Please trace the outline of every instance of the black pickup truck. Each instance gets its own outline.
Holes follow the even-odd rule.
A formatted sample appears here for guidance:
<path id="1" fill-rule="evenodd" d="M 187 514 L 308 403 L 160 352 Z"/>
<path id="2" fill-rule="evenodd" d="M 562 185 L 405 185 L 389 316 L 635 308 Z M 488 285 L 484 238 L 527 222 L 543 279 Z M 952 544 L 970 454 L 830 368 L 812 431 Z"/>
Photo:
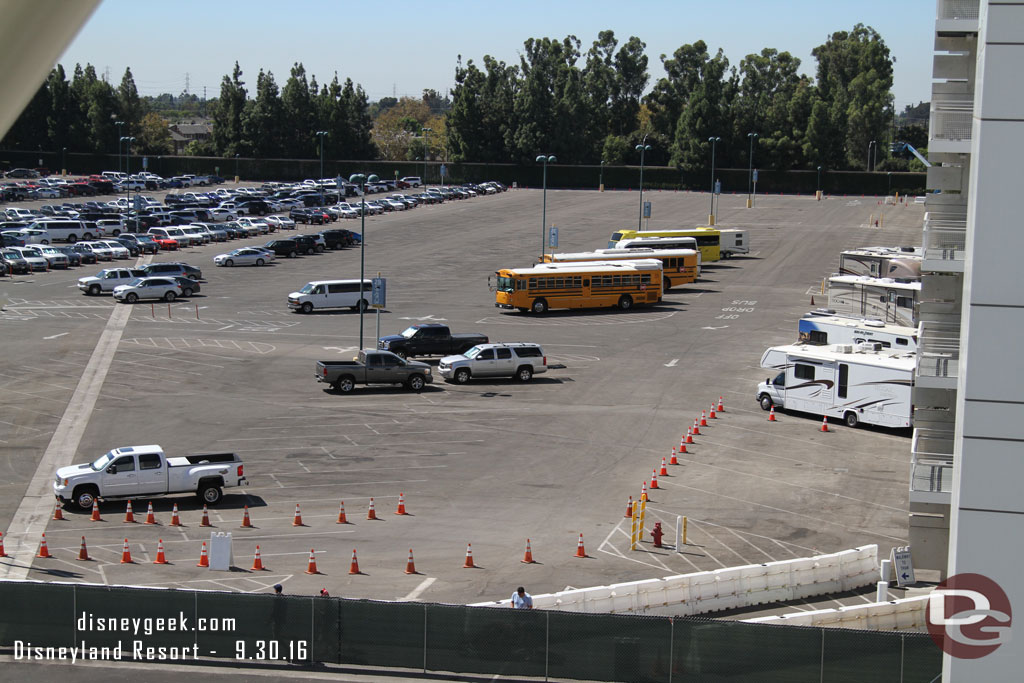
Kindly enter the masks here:
<path id="1" fill-rule="evenodd" d="M 384 336 L 378 340 L 378 348 L 390 351 L 400 357 L 441 356 L 460 354 L 478 344 L 488 343 L 488 337 L 481 334 L 451 334 L 447 325 L 432 323 L 434 324 L 417 324 L 409 327 L 400 334 Z"/>

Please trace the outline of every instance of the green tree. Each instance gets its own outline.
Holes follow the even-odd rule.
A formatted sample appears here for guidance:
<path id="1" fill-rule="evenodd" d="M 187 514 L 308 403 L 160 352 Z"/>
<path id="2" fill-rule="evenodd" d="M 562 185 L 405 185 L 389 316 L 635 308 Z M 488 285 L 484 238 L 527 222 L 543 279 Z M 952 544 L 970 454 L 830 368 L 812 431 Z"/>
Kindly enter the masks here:
<path id="1" fill-rule="evenodd" d="M 288 158 L 311 158 L 319 155 L 315 134 L 315 116 L 309 84 L 303 64 L 296 62 L 293 66 L 288 80 L 282 90 L 282 100 L 285 119 L 288 123 L 284 131 L 284 153 Z"/>
<path id="2" fill-rule="evenodd" d="M 694 90 L 701 81 L 704 66 L 710 58 L 705 41 L 699 40 L 692 44 L 683 45 L 674 52 L 672 59 L 663 54 L 660 58 L 666 75 L 657 81 L 651 92 L 645 99 L 651 118 L 651 123 L 655 131 L 671 140 L 675 139 L 676 127 L 680 120 L 680 116 L 690 100 Z"/>
<path id="3" fill-rule="evenodd" d="M 694 170 L 710 166 L 711 146 L 708 137 L 721 137 L 724 141 L 715 145 L 715 154 L 727 158 L 730 149 L 727 138 L 732 128 L 723 111 L 724 79 L 729 63 L 720 48 L 713 58 L 704 52 L 704 59 L 699 65 L 686 106 L 680 114 L 671 148 L 671 163 L 687 170 Z"/>
<path id="4" fill-rule="evenodd" d="M 120 118 L 126 124 L 124 129 L 125 135 L 135 135 L 138 131 L 144 111 L 138 93 L 130 67 L 127 67 L 117 90 L 117 99 Z"/>
<path id="5" fill-rule="evenodd" d="M 35 149 L 39 146 L 48 143 L 48 120 L 50 115 L 51 101 L 49 90 L 49 78 L 39 88 L 25 109 L 15 121 L 9 130 L 0 141 L 0 147 L 7 149 Z"/>
<path id="6" fill-rule="evenodd" d="M 489 56 L 484 56 L 484 70 L 479 69 L 470 59 L 464 68 L 459 60 L 455 76 L 456 85 L 453 91 L 453 103 L 447 119 L 447 138 L 453 161 L 501 162 L 510 160 L 512 140 L 516 127 L 516 116 L 514 108 L 515 93 L 519 87 L 518 70 L 515 66 L 510 66 Z"/>
<path id="7" fill-rule="evenodd" d="M 609 135 L 605 138 L 602 150 L 602 158 L 608 165 L 619 165 L 628 163 L 630 156 L 634 148 L 630 145 L 630 141 L 625 137 L 613 135 Z"/>
<path id="8" fill-rule="evenodd" d="M 264 73 L 261 69 L 257 77 L 256 97 L 247 104 L 243 122 L 244 138 L 250 142 L 252 155 L 263 158 L 277 158 L 282 156 L 285 121 L 283 105 L 272 71 Z"/>
<path id="9" fill-rule="evenodd" d="M 47 139 L 38 143 L 46 150 L 55 150 L 60 151 L 62 147 L 67 147 L 73 142 L 72 133 L 77 118 L 78 106 L 71 91 L 69 83 L 66 79 L 63 66 L 58 64 L 51 73 L 47 81 L 47 88 L 50 98 L 49 112 L 47 118 Z"/>
<path id="10" fill-rule="evenodd" d="M 212 108 L 213 124 L 210 144 L 206 147 L 215 154 L 230 157 L 236 154 L 243 154 L 247 151 L 243 142 L 243 117 L 247 94 L 242 78 L 242 70 L 236 60 L 231 76 L 225 75 L 222 80 L 219 99 Z"/>
<path id="11" fill-rule="evenodd" d="M 161 155 L 173 153 L 173 145 L 167 120 L 155 112 L 151 112 L 144 115 L 140 123 L 140 128 L 135 148 L 139 154 L 150 155 Z"/>

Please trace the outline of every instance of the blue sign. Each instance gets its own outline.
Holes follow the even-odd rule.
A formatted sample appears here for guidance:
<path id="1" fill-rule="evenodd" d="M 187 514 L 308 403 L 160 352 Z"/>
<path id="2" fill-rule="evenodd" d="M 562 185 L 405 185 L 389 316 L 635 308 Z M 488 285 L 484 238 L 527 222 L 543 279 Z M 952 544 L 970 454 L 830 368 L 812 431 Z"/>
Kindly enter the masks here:
<path id="1" fill-rule="evenodd" d="M 756 183 L 758 179 L 758 171 L 759 170 L 755 169 L 753 171 L 753 182 Z"/>
<path id="2" fill-rule="evenodd" d="M 142 162 L 142 167 L 144 170 L 148 168 L 148 157 L 143 157 Z"/>
<path id="3" fill-rule="evenodd" d="M 721 194 L 721 181 L 719 180 L 715 182 L 714 191 L 715 194 Z"/>
<path id="4" fill-rule="evenodd" d="M 386 306 L 386 278 L 374 277 L 376 278 L 372 278 L 371 291 L 371 306 L 382 308 Z"/>
<path id="5" fill-rule="evenodd" d="M 134 209 L 137 211 L 141 211 L 144 207 L 142 198 L 140 194 L 136 194 L 134 200 Z"/>
<path id="6" fill-rule="evenodd" d="M 652 210 L 652 203 L 648 201 L 643 203 L 643 218 L 650 218 Z"/>
<path id="7" fill-rule="evenodd" d="M 447 176 L 448 175 L 447 170 L 447 166 L 443 163 L 440 167 L 440 175 L 442 178 Z"/>
<path id="8" fill-rule="evenodd" d="M 552 248 L 558 247 L 558 228 L 553 226 L 549 230 L 549 235 L 548 246 Z"/>

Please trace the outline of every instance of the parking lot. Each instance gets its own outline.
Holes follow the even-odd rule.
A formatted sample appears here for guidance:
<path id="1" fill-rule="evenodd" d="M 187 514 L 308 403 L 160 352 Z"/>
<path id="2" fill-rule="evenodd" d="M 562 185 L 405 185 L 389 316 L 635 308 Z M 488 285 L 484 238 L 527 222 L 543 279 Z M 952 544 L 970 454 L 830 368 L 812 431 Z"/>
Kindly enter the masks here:
<path id="1" fill-rule="evenodd" d="M 360 387 L 345 397 L 313 379 L 316 359 L 349 359 L 359 346 L 359 314 L 344 310 L 301 315 L 288 312 L 285 296 L 310 280 L 359 277 L 358 248 L 277 261 L 272 267 L 215 268 L 212 256 L 267 237 L 149 257 L 156 261 L 183 260 L 204 270 L 201 294 L 171 303 L 116 305 L 110 297 L 83 297 L 74 282 L 98 266 L 0 279 L 0 322 L 8 357 L 0 376 L 1 530 L 6 531 L 47 449 L 56 430 L 78 449 L 61 463 L 88 461 L 116 446 L 160 443 L 168 454 L 234 451 L 243 456 L 249 487 L 226 490 L 224 503 L 211 510 L 212 531 L 233 533 L 234 571 L 216 572 L 195 567 L 211 529 L 199 527 L 201 506 L 193 495 L 153 500 L 158 525 L 144 525 L 145 501 L 135 502 L 136 525 L 123 523 L 124 502 L 101 504 L 103 523 L 75 510 L 44 526 L 52 559 L 33 559 L 29 578 L 254 591 L 282 582 L 289 594 L 313 594 L 326 586 L 332 595 L 467 603 L 506 597 L 519 584 L 537 593 L 804 556 L 877 542 L 881 555 L 906 542 L 909 433 L 836 426 L 824 434 L 816 418 L 785 413 L 771 424 L 753 399 L 764 348 L 795 340 L 797 320 L 820 295 L 821 279 L 834 271 L 843 248 L 919 243 L 923 206 L 883 207 L 872 197 L 760 197 L 749 211 L 743 194 L 722 196 L 717 223 L 750 230 L 752 254 L 706 266 L 699 282 L 672 290 L 660 305 L 628 311 L 550 312 L 540 317 L 497 310 L 487 280 L 498 268 L 529 265 L 537 259 L 541 216 L 540 190 L 514 191 L 366 219 L 366 273 L 388 278 L 388 306 L 379 319 L 382 334 L 396 333 L 412 322 L 444 321 L 456 332 L 483 332 L 492 340 L 542 343 L 550 369 L 529 383 L 477 380 L 461 387 L 436 381 L 419 394 L 396 387 Z M 560 228 L 560 252 L 604 248 L 612 230 L 636 224 L 636 192 L 547 191 L 547 219 Z M 671 549 L 630 551 L 625 507 L 697 417 L 722 396 L 724 407 L 652 492 L 646 519 L 672 529 L 679 515 L 688 517 L 688 545 L 679 554 Z M 702 224 L 707 220 L 707 194 L 652 192 L 651 230 Z M 372 345 L 377 319 L 371 312 L 364 319 L 367 345 Z M 168 526 L 173 502 L 178 502 L 184 527 Z M 161 538 L 170 564 L 152 565 Z M 257 543 L 266 571 L 249 571 Z M 135 564 L 120 563 L 124 538 L 128 539 Z M 75 561 L 84 534 L 92 561 Z M 528 537 L 536 564 L 520 563 Z M 321 575 L 305 574 L 311 548 Z M 0 562 L 21 567 L 30 559 L 23 553 Z M 411 547 L 419 574 L 404 574 Z M 469 542 L 477 569 L 462 568 Z M 581 532 L 589 558 L 574 557 Z M 400 492 L 410 515 L 394 515 Z M 239 528 L 247 504 L 254 528 Z M 868 224 L 885 207 L 884 228 Z M 353 549 L 362 574 L 349 575 Z M 349 524 L 336 524 L 342 500 Z M 366 520 L 371 496 L 379 519 Z M 359 220 L 334 224 L 359 232 Z M 296 503 L 304 526 L 292 526 Z"/>

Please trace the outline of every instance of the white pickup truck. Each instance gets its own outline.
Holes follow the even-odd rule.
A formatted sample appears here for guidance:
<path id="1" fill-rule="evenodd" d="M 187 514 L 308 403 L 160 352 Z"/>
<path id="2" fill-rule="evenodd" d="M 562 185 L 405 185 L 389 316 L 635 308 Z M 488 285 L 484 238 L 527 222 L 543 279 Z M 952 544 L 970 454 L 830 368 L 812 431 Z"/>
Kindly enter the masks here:
<path id="1" fill-rule="evenodd" d="M 89 463 L 58 468 L 53 488 L 56 497 L 63 503 L 77 504 L 83 510 L 91 509 L 96 499 L 109 500 L 143 498 L 184 493 L 196 493 L 205 504 L 214 505 L 221 501 L 223 488 L 247 484 L 240 456 L 234 453 L 199 454 L 167 458 L 159 444 L 116 448 Z"/>

